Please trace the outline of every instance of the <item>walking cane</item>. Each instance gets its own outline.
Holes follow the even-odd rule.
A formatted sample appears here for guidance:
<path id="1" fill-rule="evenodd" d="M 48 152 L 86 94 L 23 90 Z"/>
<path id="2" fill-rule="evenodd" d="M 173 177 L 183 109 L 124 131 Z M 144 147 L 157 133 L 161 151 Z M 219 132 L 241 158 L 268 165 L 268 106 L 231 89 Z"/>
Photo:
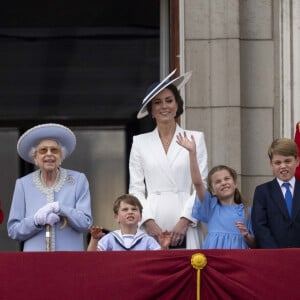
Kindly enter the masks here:
<path id="1" fill-rule="evenodd" d="M 52 248 L 51 250 L 51 226 L 48 224 L 46 224 L 46 249 L 47 252 L 51 252 Z"/>
<path id="2" fill-rule="evenodd" d="M 46 231 L 45 235 L 46 241 L 46 250 L 47 252 L 51 252 L 53 250 L 52 247 L 52 239 L 51 232 L 52 226 L 48 224 L 46 224 Z M 67 219 L 64 215 L 62 218 L 63 222 L 62 227 L 61 225 L 60 229 L 64 229 L 66 227 L 67 223 Z"/>

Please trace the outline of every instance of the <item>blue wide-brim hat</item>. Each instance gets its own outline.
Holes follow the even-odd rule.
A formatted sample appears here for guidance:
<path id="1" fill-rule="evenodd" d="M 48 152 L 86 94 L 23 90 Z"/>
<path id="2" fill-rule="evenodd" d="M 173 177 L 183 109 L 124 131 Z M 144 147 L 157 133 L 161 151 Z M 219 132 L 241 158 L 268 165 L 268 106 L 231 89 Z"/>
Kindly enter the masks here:
<path id="1" fill-rule="evenodd" d="M 148 115 L 147 104 L 158 94 L 164 89 L 170 85 L 172 84 L 177 87 L 178 90 L 187 83 L 190 78 L 192 74 L 192 72 L 191 71 L 181 75 L 178 77 L 174 79 L 170 80 L 170 79 L 174 74 L 177 70 L 175 69 L 159 83 L 152 84 L 148 90 L 147 92 L 147 96 L 143 99 L 141 108 L 137 115 L 137 118 L 140 119 Z"/>
<path id="2" fill-rule="evenodd" d="M 54 123 L 46 123 L 48 124 L 43 124 L 33 127 L 25 132 L 19 139 L 17 145 L 17 150 L 20 157 L 26 161 L 30 163 L 34 163 L 33 158 L 29 154 L 32 147 L 36 147 L 42 140 L 54 140 L 58 142 L 67 149 L 66 158 L 74 151 L 76 144 L 76 138 L 73 132 L 68 128 L 62 125 Z"/>

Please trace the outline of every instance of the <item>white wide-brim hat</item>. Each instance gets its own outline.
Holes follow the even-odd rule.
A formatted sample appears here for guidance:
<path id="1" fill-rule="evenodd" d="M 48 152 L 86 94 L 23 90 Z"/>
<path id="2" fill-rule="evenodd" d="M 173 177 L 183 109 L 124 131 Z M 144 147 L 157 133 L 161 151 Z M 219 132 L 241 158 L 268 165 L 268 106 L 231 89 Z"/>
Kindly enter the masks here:
<path id="1" fill-rule="evenodd" d="M 141 108 L 137 115 L 137 118 L 140 119 L 148 115 L 147 104 L 158 94 L 164 89 L 170 85 L 172 84 L 177 87 L 178 90 L 187 83 L 190 78 L 192 74 L 192 71 L 185 73 L 174 79 L 170 80 L 170 79 L 174 74 L 177 70 L 175 69 L 166 77 L 159 83 L 153 84 L 150 87 L 150 92 L 148 88 L 148 91 L 147 96 L 143 99 Z"/>
<path id="2" fill-rule="evenodd" d="M 76 138 L 73 132 L 68 128 L 62 125 L 53 123 L 46 123 L 48 124 L 43 124 L 33 127 L 25 132 L 19 139 L 17 145 L 17 150 L 20 157 L 26 161 L 30 163 L 34 163 L 33 157 L 30 156 L 30 151 L 32 147 L 36 147 L 42 140 L 54 140 L 58 142 L 67 149 L 66 158 L 74 151 L 76 144 Z"/>

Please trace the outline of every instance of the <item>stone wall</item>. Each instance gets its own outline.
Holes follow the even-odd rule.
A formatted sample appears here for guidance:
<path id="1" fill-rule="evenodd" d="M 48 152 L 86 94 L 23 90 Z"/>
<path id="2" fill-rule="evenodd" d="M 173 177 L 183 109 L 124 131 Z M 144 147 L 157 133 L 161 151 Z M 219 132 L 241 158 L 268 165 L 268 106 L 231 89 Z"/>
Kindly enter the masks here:
<path id="1" fill-rule="evenodd" d="M 252 202 L 254 190 L 256 185 L 272 178 L 271 171 L 267 155 L 267 150 L 276 132 L 280 132 L 282 124 L 280 117 L 280 102 L 276 100 L 276 96 L 279 92 L 277 85 L 280 76 L 275 77 L 275 72 L 279 65 L 276 61 L 278 43 L 275 38 L 274 28 L 279 21 L 274 21 L 274 5 L 272 0 L 190 0 L 184 2 L 184 70 L 193 70 L 193 75 L 185 90 L 185 101 L 186 105 L 185 122 L 185 128 L 204 131 L 207 143 L 209 162 L 209 168 L 218 164 L 225 164 L 234 168 L 239 174 L 239 184 L 243 194 Z"/>

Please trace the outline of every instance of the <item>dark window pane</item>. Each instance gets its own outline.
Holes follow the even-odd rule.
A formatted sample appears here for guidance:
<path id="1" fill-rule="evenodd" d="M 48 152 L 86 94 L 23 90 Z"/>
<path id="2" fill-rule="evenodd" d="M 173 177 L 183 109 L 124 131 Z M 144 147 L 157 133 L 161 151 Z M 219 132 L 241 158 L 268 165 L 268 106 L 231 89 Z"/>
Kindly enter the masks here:
<path id="1" fill-rule="evenodd" d="M 16 5 L 12 2 L 6 3 L 0 11 L 0 120 L 98 120 L 110 122 L 125 122 L 137 112 L 149 83 L 159 78 L 159 1 L 147 0 L 149 1 L 110 1 L 104 5 L 100 1 L 84 2 L 79 6 L 74 6 L 73 2 L 53 1 L 47 7 L 44 3 L 32 6 L 27 3 Z"/>

